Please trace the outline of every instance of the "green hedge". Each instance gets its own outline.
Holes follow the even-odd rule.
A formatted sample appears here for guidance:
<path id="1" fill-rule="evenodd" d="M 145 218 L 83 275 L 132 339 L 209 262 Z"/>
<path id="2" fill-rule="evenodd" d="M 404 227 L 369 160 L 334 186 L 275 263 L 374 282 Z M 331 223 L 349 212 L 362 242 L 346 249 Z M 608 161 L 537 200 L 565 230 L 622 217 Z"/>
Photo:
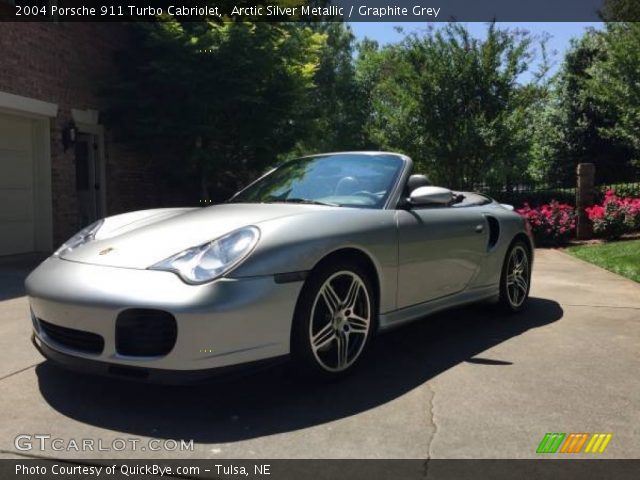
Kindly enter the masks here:
<path id="1" fill-rule="evenodd" d="M 549 203 L 553 200 L 575 206 L 576 188 L 551 188 L 549 189 L 537 189 L 513 192 L 498 191 L 486 190 L 485 193 L 502 203 L 510 204 L 517 208 L 523 207 L 526 202 L 533 207 Z M 607 185 L 595 186 L 595 203 L 601 203 L 607 190 L 611 189 L 615 189 L 618 196 L 623 197 L 640 197 L 640 182 L 632 182 Z"/>

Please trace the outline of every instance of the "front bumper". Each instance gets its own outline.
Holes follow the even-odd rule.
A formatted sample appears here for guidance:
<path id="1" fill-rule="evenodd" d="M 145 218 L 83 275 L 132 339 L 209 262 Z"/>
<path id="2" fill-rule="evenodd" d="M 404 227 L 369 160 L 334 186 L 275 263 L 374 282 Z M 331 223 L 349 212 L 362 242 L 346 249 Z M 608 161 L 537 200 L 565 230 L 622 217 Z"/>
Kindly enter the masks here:
<path id="1" fill-rule="evenodd" d="M 66 369 L 85 374 L 97 375 L 141 382 L 147 382 L 156 384 L 181 385 L 196 383 L 214 378 L 244 375 L 264 369 L 286 360 L 288 355 L 223 367 L 197 370 L 170 370 L 132 366 L 125 366 L 88 359 L 66 354 L 54 349 L 42 341 L 34 332 L 31 338 L 32 344 L 45 358 Z"/>
<path id="2" fill-rule="evenodd" d="M 44 355 L 60 363 L 63 356 L 86 361 L 87 365 L 102 364 L 162 371 L 179 371 L 188 376 L 194 373 L 285 356 L 289 353 L 290 332 L 295 306 L 303 282 L 277 283 L 272 276 L 233 279 L 225 277 L 203 285 L 187 285 L 171 272 L 108 267 L 73 262 L 51 257 L 41 264 L 25 281 L 34 323 L 35 341 Z M 120 354 L 116 347 L 116 320 L 122 312 L 131 309 L 154 309 L 169 313 L 175 317 L 177 328 L 175 344 L 168 354 L 157 356 L 133 356 Z M 105 340 L 101 353 L 89 353 L 76 350 L 51 338 L 39 324 L 41 320 L 54 325 L 99 335 Z"/>

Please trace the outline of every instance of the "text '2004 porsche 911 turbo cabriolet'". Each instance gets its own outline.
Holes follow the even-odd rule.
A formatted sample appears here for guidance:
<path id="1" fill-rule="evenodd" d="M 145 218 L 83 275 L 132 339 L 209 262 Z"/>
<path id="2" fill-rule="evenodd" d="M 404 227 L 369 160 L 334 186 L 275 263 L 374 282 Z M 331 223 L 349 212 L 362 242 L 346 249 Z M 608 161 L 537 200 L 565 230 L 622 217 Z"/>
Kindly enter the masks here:
<path id="1" fill-rule="evenodd" d="M 288 161 L 255 181 L 225 203 L 204 208 L 178 208 L 138 211 L 107 217 L 80 231 L 33 271 L 26 280 L 36 347 L 49 359 L 75 369 L 152 381 L 184 382 L 230 368 L 289 357 L 293 365 L 306 374 L 331 378 L 341 376 L 358 365 L 374 334 L 444 309 L 473 302 L 492 300 L 504 311 L 515 313 L 523 308 L 529 293 L 534 248 L 525 220 L 509 208 L 483 195 L 432 186 L 425 175 L 414 174 L 412 160 L 400 154 L 377 152 L 349 152 L 316 155 Z"/>

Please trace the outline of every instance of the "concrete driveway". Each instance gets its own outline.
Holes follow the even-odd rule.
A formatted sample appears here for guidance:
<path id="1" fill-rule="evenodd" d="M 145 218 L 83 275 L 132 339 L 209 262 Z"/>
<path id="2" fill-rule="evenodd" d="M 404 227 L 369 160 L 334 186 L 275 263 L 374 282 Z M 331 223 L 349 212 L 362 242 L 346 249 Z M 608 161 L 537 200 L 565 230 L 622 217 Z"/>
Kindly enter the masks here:
<path id="1" fill-rule="evenodd" d="M 89 377 L 61 371 L 44 361 L 31 345 L 27 303 L 19 286 L 28 269 L 19 263 L 0 265 L 0 457 L 16 456 L 14 438 L 21 434 L 47 434 L 67 442 L 90 438 L 112 448 L 116 439 L 140 439 L 137 450 L 76 452 L 35 449 L 21 454 L 62 458 L 437 458 L 536 458 L 535 449 L 546 432 L 611 432 L 614 436 L 602 458 L 639 458 L 640 438 L 640 285 L 553 250 L 537 251 L 531 303 L 525 314 L 512 318 L 497 317 L 483 305 L 449 312 L 378 337 L 364 367 L 348 380 L 329 385 L 298 385 L 280 368 L 252 376 L 195 387 L 150 386 Z M 144 446 L 149 438 L 194 440 L 193 451 L 151 451 Z"/>

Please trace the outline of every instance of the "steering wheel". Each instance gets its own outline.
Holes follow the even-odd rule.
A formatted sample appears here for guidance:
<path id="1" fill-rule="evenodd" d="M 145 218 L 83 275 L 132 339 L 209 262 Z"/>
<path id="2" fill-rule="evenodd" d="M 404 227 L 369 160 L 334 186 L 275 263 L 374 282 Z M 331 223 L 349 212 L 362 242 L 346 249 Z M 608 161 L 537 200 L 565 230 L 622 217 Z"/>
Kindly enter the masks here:
<path id="1" fill-rule="evenodd" d="M 380 200 L 380 198 L 376 195 L 368 191 L 363 190 L 355 192 L 351 195 L 358 196 L 363 196 L 367 197 L 372 200 L 377 204 Z"/>

